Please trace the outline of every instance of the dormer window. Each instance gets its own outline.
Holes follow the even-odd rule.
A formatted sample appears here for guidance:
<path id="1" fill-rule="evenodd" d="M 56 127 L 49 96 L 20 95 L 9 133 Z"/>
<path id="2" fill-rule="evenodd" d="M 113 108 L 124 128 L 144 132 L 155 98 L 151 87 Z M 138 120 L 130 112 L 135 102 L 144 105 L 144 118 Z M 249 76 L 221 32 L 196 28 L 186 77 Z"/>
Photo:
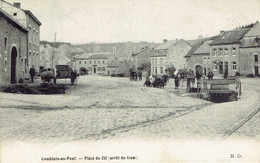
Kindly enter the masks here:
<path id="1" fill-rule="evenodd" d="M 13 13 L 13 16 L 17 16 L 17 13 Z"/>

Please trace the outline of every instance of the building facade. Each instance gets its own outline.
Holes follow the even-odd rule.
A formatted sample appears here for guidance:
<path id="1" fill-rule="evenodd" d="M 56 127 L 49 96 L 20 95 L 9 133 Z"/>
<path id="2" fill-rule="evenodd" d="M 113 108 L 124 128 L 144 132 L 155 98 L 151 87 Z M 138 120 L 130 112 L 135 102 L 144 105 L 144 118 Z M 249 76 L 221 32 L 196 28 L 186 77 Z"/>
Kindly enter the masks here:
<path id="1" fill-rule="evenodd" d="M 160 72 L 160 74 L 165 73 L 165 71 L 168 67 L 172 67 L 173 65 L 176 69 L 180 69 L 185 68 L 186 64 L 186 61 L 184 57 L 190 50 L 192 48 L 190 44 L 184 40 L 183 39 L 177 40 L 178 39 L 174 40 L 167 41 L 169 40 L 164 39 L 162 44 L 157 47 L 154 49 L 154 53 L 151 57 L 151 58 L 152 60 L 154 58 L 154 62 L 151 60 L 151 63 L 154 65 L 151 65 L 151 72 L 154 74 Z M 155 62 L 156 59 L 159 60 L 163 59 L 162 64 L 157 62 Z M 160 70 L 158 70 L 158 67 L 160 67 Z M 165 69 L 161 71 L 161 68 Z M 154 66 L 154 70 L 153 68 Z"/>
<path id="2" fill-rule="evenodd" d="M 22 44 L 26 44 L 26 54 L 21 57 L 19 61 L 20 63 L 19 65 L 17 64 L 19 71 L 22 71 L 22 78 L 29 78 L 29 71 L 33 64 L 37 72 L 38 70 L 39 72 L 40 44 L 40 30 L 41 22 L 35 17 L 31 11 L 20 9 L 21 5 L 22 4 L 18 3 L 11 4 L 3 0 L 0 0 L 0 6 L 1 10 L 5 13 L 12 19 L 18 23 L 21 27 L 27 30 L 26 39 L 27 40 L 22 39 Z"/>
<path id="3" fill-rule="evenodd" d="M 75 63 L 76 71 L 80 73 L 81 74 L 95 74 L 106 75 L 107 73 L 107 67 L 108 63 L 110 63 L 112 58 L 111 57 L 111 53 L 109 52 L 102 52 L 100 53 L 86 53 L 83 55 L 79 55 L 76 59 Z"/>
<path id="4" fill-rule="evenodd" d="M 153 50 L 148 47 L 146 47 L 142 48 L 140 51 L 136 52 L 133 52 L 132 55 L 134 66 L 134 70 L 143 70 L 150 71 L 150 57 L 153 53 Z"/>
<path id="5" fill-rule="evenodd" d="M 196 43 L 185 57 L 186 59 L 187 65 L 187 69 L 190 69 L 194 71 L 192 72 L 199 73 L 206 76 L 208 72 L 209 71 L 211 70 L 210 53 L 210 48 L 209 44 L 213 41 L 208 40 L 210 41 L 204 41 Z"/>
<path id="6" fill-rule="evenodd" d="M 0 45 L 0 84 L 11 84 L 16 83 L 20 80 L 18 79 L 24 78 L 27 72 L 27 65 L 25 61 L 25 59 L 27 56 L 27 38 L 28 30 L 25 28 L 18 22 L 12 18 L 9 14 L 4 11 L 0 9 L 0 40 L 1 38 Z"/>
<path id="7" fill-rule="evenodd" d="M 108 64 L 107 69 L 107 75 L 109 76 L 119 74 L 124 74 L 125 77 L 130 76 L 130 72 L 131 64 L 129 64 L 129 61 L 125 59 L 115 59 L 113 60 Z"/>
<path id="8" fill-rule="evenodd" d="M 168 65 L 167 55 L 165 54 L 155 54 L 150 57 L 151 59 L 151 74 L 156 75 L 162 75 L 166 74 L 167 65 Z"/>
<path id="9" fill-rule="evenodd" d="M 237 29 L 239 30 L 225 31 L 223 32 L 219 35 L 209 44 L 210 46 L 210 56 L 212 68 L 213 73 L 217 76 L 220 77 L 224 77 L 225 72 L 228 76 L 235 76 L 239 71 L 241 64 L 240 62 L 239 64 L 239 59 L 240 41 L 244 36 L 250 29 Z"/>
<path id="10" fill-rule="evenodd" d="M 259 65 L 260 49 L 260 24 L 258 23 L 254 25 L 254 26 L 244 37 L 241 41 L 239 56 L 239 63 L 241 63 L 239 69 L 240 74 L 245 75 L 250 75 L 259 76 L 259 69 L 260 63 Z"/>

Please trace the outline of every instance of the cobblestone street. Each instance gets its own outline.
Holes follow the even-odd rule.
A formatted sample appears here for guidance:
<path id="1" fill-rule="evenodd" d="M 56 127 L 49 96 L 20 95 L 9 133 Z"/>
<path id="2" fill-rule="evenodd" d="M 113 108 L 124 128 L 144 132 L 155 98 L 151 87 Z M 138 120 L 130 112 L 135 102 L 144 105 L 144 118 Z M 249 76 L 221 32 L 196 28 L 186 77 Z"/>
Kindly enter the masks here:
<path id="1" fill-rule="evenodd" d="M 131 139 L 154 140 L 160 139 L 181 140 L 218 140 L 248 114 L 258 107 L 259 93 L 259 86 L 256 87 L 260 79 L 245 79 L 243 94 L 240 101 L 228 103 L 213 103 L 192 97 L 184 92 L 185 88 L 181 86 L 180 90 L 173 89 L 173 80 L 163 89 L 143 87 L 143 81 L 131 82 L 126 78 L 116 78 L 97 76 L 84 76 L 79 78 L 78 85 L 70 87 L 66 95 L 31 95 L 11 94 L 1 93 L 1 108 L 0 113 L 1 141 L 23 141 L 46 142 L 58 142 L 90 140 L 117 139 Z M 259 112 L 252 120 L 248 122 L 248 126 L 244 126 L 234 134 L 234 138 L 249 139 L 259 141 Z M 60 83 L 65 82 L 61 80 Z"/>

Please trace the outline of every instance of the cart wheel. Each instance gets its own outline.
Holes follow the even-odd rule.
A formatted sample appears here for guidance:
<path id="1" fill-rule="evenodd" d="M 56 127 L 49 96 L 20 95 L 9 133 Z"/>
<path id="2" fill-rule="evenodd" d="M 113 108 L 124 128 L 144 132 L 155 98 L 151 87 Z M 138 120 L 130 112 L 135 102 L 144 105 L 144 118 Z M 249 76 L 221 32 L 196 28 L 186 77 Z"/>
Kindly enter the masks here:
<path id="1" fill-rule="evenodd" d="M 233 93 L 231 95 L 230 93 L 228 100 L 230 101 L 228 102 L 237 101 L 237 95 Z"/>

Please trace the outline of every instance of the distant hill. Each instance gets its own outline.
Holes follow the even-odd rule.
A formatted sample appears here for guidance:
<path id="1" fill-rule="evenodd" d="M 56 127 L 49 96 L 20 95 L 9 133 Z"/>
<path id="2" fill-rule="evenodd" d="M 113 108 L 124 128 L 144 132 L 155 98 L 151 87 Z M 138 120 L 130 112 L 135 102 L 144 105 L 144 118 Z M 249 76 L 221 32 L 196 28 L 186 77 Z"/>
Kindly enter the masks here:
<path id="1" fill-rule="evenodd" d="M 90 43 L 77 45 L 73 45 L 69 43 L 63 42 L 56 42 L 55 44 L 55 48 L 54 63 L 57 64 L 65 64 L 69 62 L 71 57 L 77 54 L 83 53 L 100 52 L 111 52 L 115 57 L 120 58 L 131 58 L 132 54 L 132 52 L 134 52 L 138 51 L 144 47 L 154 48 L 155 47 L 159 45 L 159 43 L 140 42 L 138 43 L 129 42 L 121 43 Z M 54 46 L 53 42 L 41 41 L 40 44 L 40 65 L 43 66 L 47 67 L 51 67 L 51 63 L 53 54 L 53 46 Z"/>

